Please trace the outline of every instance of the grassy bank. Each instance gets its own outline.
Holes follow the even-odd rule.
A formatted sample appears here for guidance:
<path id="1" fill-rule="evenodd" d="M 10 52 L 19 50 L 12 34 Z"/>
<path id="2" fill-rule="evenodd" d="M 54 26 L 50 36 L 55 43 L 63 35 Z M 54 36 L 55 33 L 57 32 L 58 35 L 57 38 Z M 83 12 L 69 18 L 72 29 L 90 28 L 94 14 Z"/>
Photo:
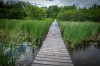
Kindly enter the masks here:
<path id="1" fill-rule="evenodd" d="M 40 47 L 42 43 L 42 42 L 46 35 L 51 24 L 52 20 L 52 19 L 37 20 L 14 20 L 10 19 L 12 20 L 4 19 L 0 19 L 0 66 L 14 66 L 15 62 L 15 61 L 12 60 L 12 57 L 11 59 L 6 55 L 4 53 L 5 48 L 2 47 L 5 46 L 7 48 L 16 48 L 17 45 L 22 44 L 25 42 L 31 42 L 32 44 L 33 49 L 35 46 Z"/>
<path id="2" fill-rule="evenodd" d="M 65 22 L 60 22 L 60 26 L 62 33 L 64 41 L 67 42 L 70 47 L 73 48 L 78 45 L 79 45 L 85 41 L 86 40 L 90 40 L 88 39 L 94 38 L 92 37 L 98 33 L 100 34 L 100 23 L 86 22 L 75 22 L 67 21 Z"/>
<path id="3" fill-rule="evenodd" d="M 31 41 L 33 44 L 36 43 L 35 40 L 39 40 L 43 38 L 43 36 L 47 33 L 52 21 L 51 19 L 41 20 L 6 20 L 8 19 L 4 20 L 6 19 L 1 19 L 0 22 L 0 34 L 1 32 L 0 37 L 0 42 L 5 42 L 6 44 L 10 44 L 12 43 L 7 43 L 8 42 L 12 41 L 10 42 L 14 41 L 13 44 L 15 43 L 20 44 L 18 43 L 28 40 L 26 41 Z"/>

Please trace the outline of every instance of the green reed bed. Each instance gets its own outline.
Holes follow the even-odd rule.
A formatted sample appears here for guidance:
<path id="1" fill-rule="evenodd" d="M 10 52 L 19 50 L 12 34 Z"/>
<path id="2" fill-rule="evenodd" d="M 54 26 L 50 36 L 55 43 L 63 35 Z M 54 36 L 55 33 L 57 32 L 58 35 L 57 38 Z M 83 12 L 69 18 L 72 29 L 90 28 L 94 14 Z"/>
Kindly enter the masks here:
<path id="1" fill-rule="evenodd" d="M 71 48 L 73 48 L 78 45 L 79 45 L 85 40 L 87 40 L 91 38 L 98 33 L 100 33 L 100 27 L 99 29 L 100 25 L 99 23 L 87 22 L 75 22 L 67 21 L 65 22 L 60 22 L 60 26 L 63 36 L 65 43 L 67 40 L 67 42 Z"/>
<path id="2" fill-rule="evenodd" d="M 30 40 L 34 45 L 39 44 L 40 41 L 42 41 L 43 36 L 47 34 L 45 33 L 47 33 L 49 28 L 51 24 L 51 21 L 46 20 L 42 21 L 44 20 L 40 21 L 36 21 L 36 20 L 33 22 L 29 20 L 27 21 L 29 22 L 22 22 L 22 23 L 18 25 L 20 26 L 16 29 L 19 29 L 19 31 L 23 31 L 21 32 L 26 33 L 28 40 Z"/>
<path id="3" fill-rule="evenodd" d="M 14 20 L 16 19 L 12 20 L 4 19 L 0 19 L 0 49 L 2 49 L 4 50 L 0 50 L 0 66 L 14 66 L 14 62 L 12 59 L 12 62 L 10 63 L 7 62 L 11 61 L 11 57 L 9 60 L 9 57 L 6 56 L 3 51 L 6 50 L 4 49 L 6 48 L 10 48 L 8 47 L 12 48 L 16 48 L 17 45 L 22 44 L 24 43 L 22 42 L 31 42 L 32 44 L 33 49 L 35 46 L 40 47 L 44 38 L 46 35 L 51 24 L 52 20 L 53 19 L 38 20 Z M 6 47 L 4 48 L 3 45 L 4 45 Z M 14 59 L 16 58 L 12 58 Z"/>
<path id="4" fill-rule="evenodd" d="M 34 42 L 36 38 L 42 39 L 43 35 L 45 35 L 47 33 L 52 21 L 51 19 L 41 20 L 9 20 L 5 19 L 7 20 L 2 19 L 1 21 L 0 19 L 0 31 L 1 35 L 0 33 L 1 38 L 0 38 L 2 41 L 3 42 L 8 42 L 2 39 L 4 38 L 5 39 L 8 37 L 14 40 L 14 38 L 16 38 L 15 41 L 17 41 L 18 37 L 20 39 L 22 35 L 23 39 L 28 39 L 29 39 Z M 22 40 L 24 41 L 26 40 Z"/>

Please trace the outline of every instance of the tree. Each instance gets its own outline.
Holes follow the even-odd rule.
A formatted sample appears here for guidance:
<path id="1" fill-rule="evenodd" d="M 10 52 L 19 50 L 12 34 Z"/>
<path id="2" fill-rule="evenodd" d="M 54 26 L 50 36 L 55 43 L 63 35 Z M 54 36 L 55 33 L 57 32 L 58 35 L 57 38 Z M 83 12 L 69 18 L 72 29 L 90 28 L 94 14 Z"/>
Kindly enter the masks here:
<path id="1" fill-rule="evenodd" d="M 57 17 L 58 19 L 63 20 L 72 20 L 76 21 L 77 19 L 78 14 L 78 10 L 70 9 L 72 10 L 65 10 L 59 13 Z"/>
<path id="2" fill-rule="evenodd" d="M 58 19 L 63 20 L 69 20 L 82 21 L 93 21 L 100 22 L 100 18 L 99 20 L 100 16 L 100 5 L 93 5 L 92 7 L 88 8 L 80 8 L 78 9 L 74 6 L 68 6 L 60 7 L 60 11 L 58 15 L 57 16 Z"/>
<path id="3" fill-rule="evenodd" d="M 24 16 L 24 11 L 23 7 L 22 2 L 18 1 L 20 2 L 15 3 L 12 7 L 13 8 L 9 9 L 8 16 L 7 14 L 8 18 L 13 19 L 11 18 L 16 19 L 22 19 Z"/>
<path id="4" fill-rule="evenodd" d="M 56 5 L 52 6 L 50 6 L 47 10 L 48 17 L 55 18 L 56 18 L 57 14 L 58 16 L 59 11 L 60 11 L 58 6 Z"/>
<path id="5" fill-rule="evenodd" d="M 28 4 L 30 5 L 28 5 L 25 7 L 25 11 L 28 17 L 32 19 L 41 19 L 45 17 L 46 17 L 47 14 L 46 13 L 47 10 L 43 8 L 40 8 L 36 6 L 32 5 Z"/>
<path id="6" fill-rule="evenodd" d="M 17 19 L 22 19 L 24 17 L 24 13 L 23 4 L 25 2 L 18 1 L 20 2 L 8 1 L 4 2 L 3 0 L 0 0 L 0 18 L 4 18 Z"/>
<path id="7" fill-rule="evenodd" d="M 44 8 L 39 8 L 38 11 L 38 18 L 40 19 L 48 17 L 47 16 L 47 10 Z"/>

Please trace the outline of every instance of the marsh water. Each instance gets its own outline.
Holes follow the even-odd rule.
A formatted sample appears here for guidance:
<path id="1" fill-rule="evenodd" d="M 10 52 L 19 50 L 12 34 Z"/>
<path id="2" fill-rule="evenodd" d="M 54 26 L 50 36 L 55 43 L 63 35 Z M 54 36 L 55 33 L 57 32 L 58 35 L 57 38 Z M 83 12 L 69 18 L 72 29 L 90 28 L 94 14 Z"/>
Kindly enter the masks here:
<path id="1" fill-rule="evenodd" d="M 95 45 L 91 44 L 89 45 L 87 45 L 80 48 L 74 49 L 70 49 L 69 47 L 69 52 L 72 60 L 74 64 L 74 66 L 100 66 L 100 46 Z"/>
<path id="2" fill-rule="evenodd" d="M 39 48 L 34 48 L 34 51 L 29 45 L 28 47 L 27 45 L 26 50 L 24 53 L 20 54 L 16 60 L 16 66 L 32 66 L 30 65 L 34 62 L 33 61 L 39 50 Z"/>
<path id="3" fill-rule="evenodd" d="M 39 50 L 39 48 L 37 47 L 32 48 L 30 44 L 32 44 L 30 42 L 26 42 L 22 45 L 20 46 L 26 46 L 24 47 L 19 47 L 16 49 L 20 48 L 19 49 L 18 51 L 20 52 L 17 52 L 16 60 L 15 65 L 16 66 L 32 66 L 30 65 L 34 62 L 33 61 Z M 25 51 L 21 51 L 24 49 L 25 47 Z"/>

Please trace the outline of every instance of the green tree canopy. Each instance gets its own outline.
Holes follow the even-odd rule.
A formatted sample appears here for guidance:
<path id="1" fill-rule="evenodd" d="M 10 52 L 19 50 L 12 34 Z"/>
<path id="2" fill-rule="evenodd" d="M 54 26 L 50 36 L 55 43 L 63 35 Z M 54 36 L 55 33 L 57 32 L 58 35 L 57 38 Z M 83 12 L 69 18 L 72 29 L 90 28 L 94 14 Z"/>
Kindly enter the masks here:
<path id="1" fill-rule="evenodd" d="M 40 8 L 36 6 L 32 5 L 28 5 L 25 7 L 25 11 L 28 17 L 32 19 L 42 19 L 42 18 L 47 16 L 46 11 L 47 13 L 47 10 L 43 8 Z"/>
<path id="2" fill-rule="evenodd" d="M 50 6 L 47 10 L 48 17 L 55 18 L 56 18 L 57 14 L 58 16 L 59 11 L 60 11 L 58 6 L 56 5 L 52 6 Z"/>

